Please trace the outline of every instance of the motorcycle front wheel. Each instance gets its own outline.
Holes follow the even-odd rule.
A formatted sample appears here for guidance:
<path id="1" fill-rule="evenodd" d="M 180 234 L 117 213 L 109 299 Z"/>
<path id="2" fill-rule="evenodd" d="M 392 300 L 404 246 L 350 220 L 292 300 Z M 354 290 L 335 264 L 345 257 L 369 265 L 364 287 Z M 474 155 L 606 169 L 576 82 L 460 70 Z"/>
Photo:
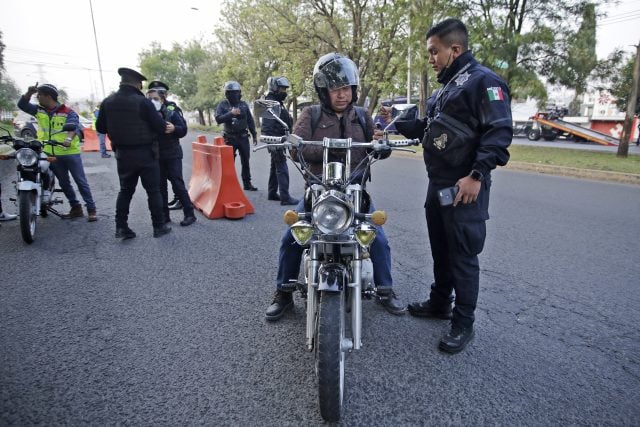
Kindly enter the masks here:
<path id="1" fill-rule="evenodd" d="M 317 369 L 319 388 L 319 402 L 321 415 L 326 421 L 335 422 L 340 419 L 343 399 L 345 358 L 346 352 L 342 350 L 342 343 L 345 338 L 345 319 L 344 292 L 322 292 L 320 296 L 317 335 Z"/>
<path id="2" fill-rule="evenodd" d="M 36 193 L 32 191 L 19 191 L 19 203 L 20 227 L 23 240 L 30 245 L 34 241 L 36 229 L 36 222 L 37 214 L 35 210 L 36 202 Z"/>

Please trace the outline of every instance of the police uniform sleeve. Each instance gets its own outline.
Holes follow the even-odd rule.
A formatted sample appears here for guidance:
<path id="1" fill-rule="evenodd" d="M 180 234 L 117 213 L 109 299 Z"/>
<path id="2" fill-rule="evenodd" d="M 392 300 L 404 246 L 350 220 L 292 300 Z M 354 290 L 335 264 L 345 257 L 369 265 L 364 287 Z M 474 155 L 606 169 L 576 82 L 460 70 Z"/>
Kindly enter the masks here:
<path id="1" fill-rule="evenodd" d="M 401 116 L 395 123 L 396 129 L 404 136 L 409 139 L 422 138 L 424 135 L 424 131 L 426 127 L 426 123 L 427 121 L 426 117 L 422 119 L 414 118 L 405 118 Z M 404 112 L 403 115 L 407 115 Z"/>
<path id="2" fill-rule="evenodd" d="M 481 82 L 478 88 L 476 108 L 478 109 L 475 116 L 479 118 L 480 141 L 472 167 L 485 175 L 498 166 L 505 166 L 509 159 L 508 147 L 511 143 L 513 134 L 511 109 L 510 104 L 510 95 L 508 87 L 499 77 L 492 75 L 487 75 Z"/>
<path id="3" fill-rule="evenodd" d="M 187 134 L 188 128 L 185 120 L 184 119 L 183 114 L 181 110 L 178 106 L 174 104 L 170 104 L 167 109 L 170 113 L 170 122 L 174 125 L 175 129 L 173 135 L 178 138 L 183 138 Z"/>
<path id="4" fill-rule="evenodd" d="M 230 110 L 230 105 L 225 101 L 221 101 L 216 109 L 215 115 L 215 119 L 218 124 L 226 123 L 231 121 L 233 115 Z"/>
<path id="5" fill-rule="evenodd" d="M 108 132 L 107 121 L 107 117 L 104 108 L 104 101 L 101 105 L 97 118 L 95 126 L 96 126 L 96 131 L 103 134 L 107 134 Z"/>

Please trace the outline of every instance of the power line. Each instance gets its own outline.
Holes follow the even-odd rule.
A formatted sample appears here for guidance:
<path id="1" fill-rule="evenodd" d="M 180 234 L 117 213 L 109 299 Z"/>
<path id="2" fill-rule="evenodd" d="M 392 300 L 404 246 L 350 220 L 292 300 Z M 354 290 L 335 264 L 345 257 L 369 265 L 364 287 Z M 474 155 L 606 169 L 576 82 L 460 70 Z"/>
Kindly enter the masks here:
<path id="1" fill-rule="evenodd" d="M 33 66 L 44 65 L 48 67 L 63 69 L 74 70 L 84 70 L 99 71 L 98 69 L 89 67 L 82 67 L 76 66 L 69 64 L 60 64 L 50 63 L 42 61 L 17 61 L 13 60 L 5 59 L 5 62 Z M 116 73 L 116 70 L 102 70 L 105 71 L 112 72 Z"/>

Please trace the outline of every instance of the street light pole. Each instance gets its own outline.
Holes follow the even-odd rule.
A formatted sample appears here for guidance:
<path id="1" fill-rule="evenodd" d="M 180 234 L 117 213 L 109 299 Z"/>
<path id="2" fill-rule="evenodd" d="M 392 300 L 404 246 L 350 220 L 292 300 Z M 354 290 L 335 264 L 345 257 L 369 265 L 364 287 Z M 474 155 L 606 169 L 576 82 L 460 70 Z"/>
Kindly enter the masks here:
<path id="1" fill-rule="evenodd" d="M 103 75 L 100 56 L 99 50 L 96 30 L 94 17 L 92 4 L 92 0 L 89 0 L 91 15 L 93 27 L 94 37 L 98 62 L 100 77 L 102 88 L 102 95 L 104 99 L 106 96 L 104 84 Z"/>

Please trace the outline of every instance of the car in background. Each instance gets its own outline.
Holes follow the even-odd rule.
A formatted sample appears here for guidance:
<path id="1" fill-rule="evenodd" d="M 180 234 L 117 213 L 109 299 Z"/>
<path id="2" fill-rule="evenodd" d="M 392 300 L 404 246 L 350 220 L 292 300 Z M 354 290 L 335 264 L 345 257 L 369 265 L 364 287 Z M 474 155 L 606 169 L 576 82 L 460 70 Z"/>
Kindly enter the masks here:
<path id="1" fill-rule="evenodd" d="M 14 130 L 16 135 L 22 138 L 36 138 L 37 132 L 37 120 L 33 116 L 22 114 L 14 118 L 13 121 Z"/>

